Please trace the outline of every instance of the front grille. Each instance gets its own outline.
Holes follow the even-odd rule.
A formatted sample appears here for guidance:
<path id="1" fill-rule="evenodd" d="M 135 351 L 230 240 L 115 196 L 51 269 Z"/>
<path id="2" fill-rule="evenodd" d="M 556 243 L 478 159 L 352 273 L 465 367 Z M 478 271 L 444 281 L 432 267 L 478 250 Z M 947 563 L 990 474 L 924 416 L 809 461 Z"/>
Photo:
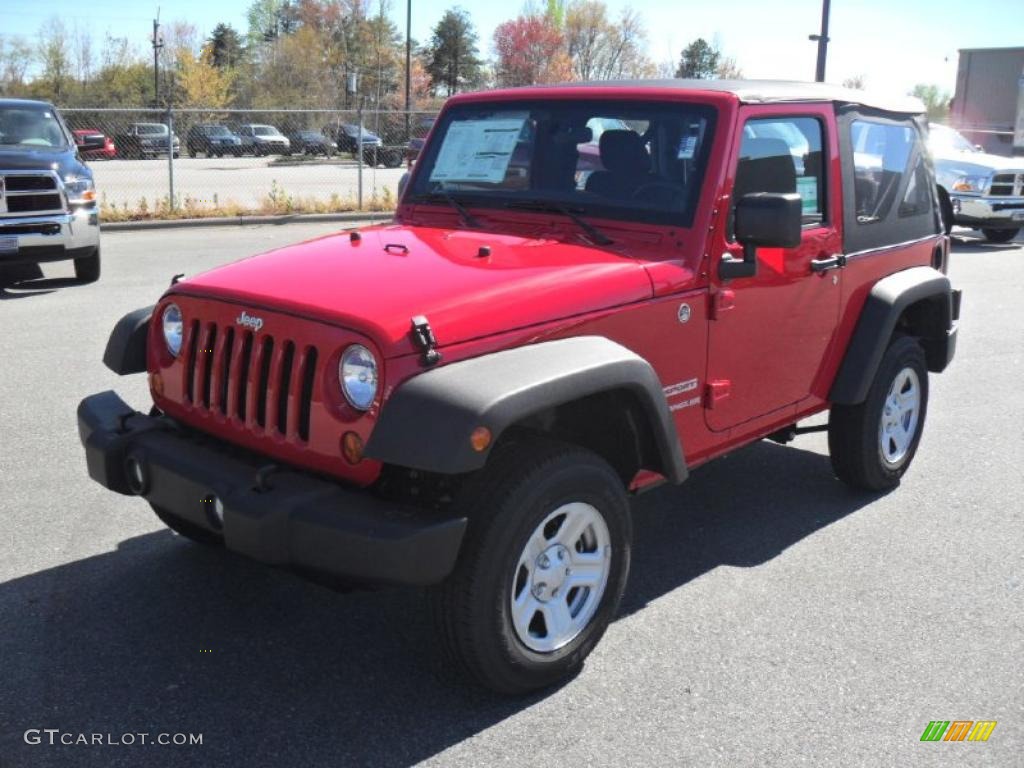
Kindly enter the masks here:
<path id="1" fill-rule="evenodd" d="M 57 178 L 52 172 L 40 172 L 8 171 L 0 170 L 3 194 L 0 198 L 0 215 L 25 215 L 48 214 L 63 212 L 64 206 Z"/>
<path id="2" fill-rule="evenodd" d="M 318 355 L 314 346 L 262 334 L 257 337 L 251 330 L 230 326 L 222 328 L 212 321 L 192 320 L 183 344 L 185 351 L 185 401 L 195 408 L 225 417 L 255 435 L 279 435 L 304 442 L 309 440 L 311 406 Z"/>
<path id="3" fill-rule="evenodd" d="M 1020 173 L 1003 173 L 994 175 L 990 187 L 989 194 L 992 196 L 1019 196 L 1024 195 L 1024 172 Z"/>

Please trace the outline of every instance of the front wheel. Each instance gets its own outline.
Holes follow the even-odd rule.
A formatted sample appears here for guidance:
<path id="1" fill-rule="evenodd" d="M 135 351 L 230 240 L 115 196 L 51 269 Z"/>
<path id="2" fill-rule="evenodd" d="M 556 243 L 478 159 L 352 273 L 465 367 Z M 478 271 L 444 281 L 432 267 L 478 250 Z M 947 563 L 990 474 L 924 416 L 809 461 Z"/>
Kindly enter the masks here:
<path id="1" fill-rule="evenodd" d="M 519 694 L 550 685 L 575 673 L 596 645 L 618 609 L 629 571 L 632 533 L 628 502 L 621 480 L 606 462 L 587 450 L 542 439 L 523 439 L 497 447 L 486 468 L 467 481 L 457 502 L 470 519 L 460 559 L 449 579 L 434 591 L 432 600 L 436 625 L 447 657 L 479 683 L 500 693 Z"/>
<path id="2" fill-rule="evenodd" d="M 997 243 L 1004 243 L 1009 242 L 1015 238 L 1019 232 L 1019 228 L 1005 229 L 987 229 L 982 229 L 982 233 L 988 242 Z"/>
<path id="3" fill-rule="evenodd" d="M 79 282 L 86 283 L 96 282 L 99 278 L 101 269 L 100 254 L 98 248 L 93 255 L 74 259 L 74 269 L 76 278 Z"/>
<path id="4" fill-rule="evenodd" d="M 924 352 L 917 339 L 900 335 L 891 343 L 880 364 L 865 401 L 857 406 L 835 405 L 831 409 L 828 434 L 830 455 L 834 471 L 840 480 L 855 488 L 873 491 L 885 491 L 897 486 L 913 460 L 923 431 L 928 399 L 928 376 Z"/>

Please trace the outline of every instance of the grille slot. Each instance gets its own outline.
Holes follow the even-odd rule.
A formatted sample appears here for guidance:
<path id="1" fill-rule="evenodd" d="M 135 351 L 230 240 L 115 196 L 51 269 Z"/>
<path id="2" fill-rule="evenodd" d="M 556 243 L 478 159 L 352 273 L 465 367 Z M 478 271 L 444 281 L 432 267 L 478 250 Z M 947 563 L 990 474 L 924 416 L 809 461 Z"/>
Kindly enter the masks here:
<path id="1" fill-rule="evenodd" d="M 317 360 L 317 351 L 315 347 L 307 347 L 303 367 L 299 415 L 298 433 L 301 441 L 309 441 L 310 413 Z"/>
<path id="2" fill-rule="evenodd" d="M 993 176 L 989 191 L 990 196 L 1018 196 L 1024 193 L 1024 173 L 1012 174 L 1014 173 L 1001 173 Z"/>
<path id="3" fill-rule="evenodd" d="M 291 382 L 292 370 L 294 359 L 294 345 L 291 341 L 284 344 L 284 350 L 279 372 L 279 378 L 277 384 L 277 412 L 276 427 L 281 434 L 287 434 L 288 418 L 288 399 Z"/>
<path id="4" fill-rule="evenodd" d="M 280 434 L 290 439 L 308 442 L 310 436 L 311 414 L 319 350 L 313 345 L 302 345 L 291 339 L 276 340 L 269 336 L 256 336 L 252 330 L 204 320 L 193 320 L 187 325 L 184 343 L 184 400 L 194 408 L 224 417 L 236 428 L 257 434 Z"/>
<path id="5" fill-rule="evenodd" d="M 10 192 L 26 192 L 44 190 L 57 190 L 56 180 L 51 175 L 10 175 L 4 174 L 6 190 Z"/>
<path id="6" fill-rule="evenodd" d="M 54 193 L 52 194 L 41 194 L 9 195 L 7 202 L 8 213 L 29 213 L 37 211 L 57 211 L 62 209 L 60 194 Z"/>
<path id="7" fill-rule="evenodd" d="M 257 386 L 257 400 L 256 421 L 260 427 L 266 427 L 266 415 L 268 394 L 267 390 L 270 382 L 271 359 L 274 347 L 273 339 L 265 336 L 261 348 L 261 361 Z"/>

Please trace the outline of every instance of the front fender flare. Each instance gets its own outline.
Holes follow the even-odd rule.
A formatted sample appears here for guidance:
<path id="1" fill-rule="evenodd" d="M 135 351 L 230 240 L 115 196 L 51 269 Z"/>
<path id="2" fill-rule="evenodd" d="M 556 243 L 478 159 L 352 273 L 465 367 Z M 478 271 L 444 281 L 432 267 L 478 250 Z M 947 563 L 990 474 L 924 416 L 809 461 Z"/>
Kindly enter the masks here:
<path id="1" fill-rule="evenodd" d="M 538 343 L 449 364 L 418 375 L 400 385 L 384 404 L 379 420 L 366 447 L 367 457 L 389 464 L 445 474 L 458 474 L 480 469 L 486 462 L 488 451 L 478 452 L 471 447 L 470 436 L 476 427 L 487 427 L 494 437 L 492 445 L 509 426 L 544 410 L 602 392 L 627 389 L 640 402 L 661 462 L 660 472 L 671 482 L 680 483 L 688 476 L 682 447 L 658 377 L 646 359 L 604 337 L 577 337 Z"/>
<path id="2" fill-rule="evenodd" d="M 155 305 L 136 310 L 127 314 L 118 321 L 108 340 L 103 357 L 104 364 L 116 374 L 121 375 L 144 372 L 146 367 L 147 332 Z"/>

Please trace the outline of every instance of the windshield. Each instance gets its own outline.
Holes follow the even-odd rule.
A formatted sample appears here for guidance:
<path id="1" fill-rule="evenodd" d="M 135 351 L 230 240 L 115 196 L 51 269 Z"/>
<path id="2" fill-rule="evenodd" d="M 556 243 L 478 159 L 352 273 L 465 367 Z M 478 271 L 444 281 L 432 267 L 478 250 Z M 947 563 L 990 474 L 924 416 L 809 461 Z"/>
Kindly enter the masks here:
<path id="1" fill-rule="evenodd" d="M 260 136 L 275 136 L 280 135 L 279 131 L 275 128 L 270 126 L 254 126 L 253 129 L 254 134 Z"/>
<path id="2" fill-rule="evenodd" d="M 166 135 L 167 131 L 166 125 L 162 124 L 139 124 L 137 127 L 137 131 L 139 135 Z"/>
<path id="3" fill-rule="evenodd" d="M 711 140 L 715 111 L 707 106 L 693 104 L 603 100 L 599 101 L 545 101 L 460 105 L 446 112 L 416 173 L 410 201 L 446 204 L 440 193 L 472 205 L 502 207 L 541 202 L 566 206 L 577 212 L 605 217 L 689 226 L 698 199 Z"/>
<path id="4" fill-rule="evenodd" d="M 929 125 L 928 147 L 934 152 L 952 151 L 959 152 L 974 152 L 978 151 L 968 140 L 955 130 L 941 125 Z"/>
<path id="5" fill-rule="evenodd" d="M 210 136 L 229 136 L 230 133 L 226 127 L 222 126 L 208 126 L 205 130 L 206 134 Z"/>
<path id="6" fill-rule="evenodd" d="M 43 147 L 64 147 L 68 143 L 63 130 L 53 111 L 46 108 L 0 107 L 0 145 L 13 145 Z"/>

